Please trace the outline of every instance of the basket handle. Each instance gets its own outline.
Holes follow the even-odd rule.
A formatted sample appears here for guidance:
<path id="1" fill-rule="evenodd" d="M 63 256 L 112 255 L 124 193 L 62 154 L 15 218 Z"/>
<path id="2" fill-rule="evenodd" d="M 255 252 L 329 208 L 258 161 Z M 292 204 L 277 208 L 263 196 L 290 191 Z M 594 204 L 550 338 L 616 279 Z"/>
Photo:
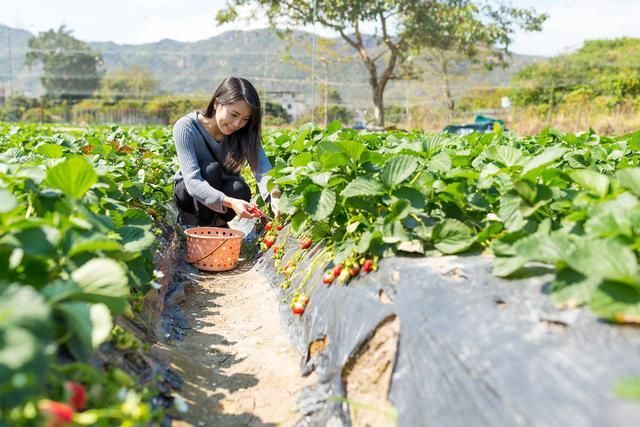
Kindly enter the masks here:
<path id="1" fill-rule="evenodd" d="M 190 264 L 194 264 L 201 261 L 214 253 L 219 249 L 226 243 L 228 239 L 226 237 L 218 246 L 205 255 L 198 259 L 194 261 L 188 262 Z"/>

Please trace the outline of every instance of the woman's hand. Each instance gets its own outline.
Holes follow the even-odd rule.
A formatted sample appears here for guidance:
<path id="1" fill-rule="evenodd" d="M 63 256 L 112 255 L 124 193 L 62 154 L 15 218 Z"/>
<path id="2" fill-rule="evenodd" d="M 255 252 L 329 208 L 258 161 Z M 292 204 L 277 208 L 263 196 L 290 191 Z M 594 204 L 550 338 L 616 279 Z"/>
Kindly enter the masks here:
<path id="1" fill-rule="evenodd" d="M 270 203 L 271 209 L 274 215 L 274 217 L 278 217 L 279 215 L 279 210 L 280 198 L 281 194 L 279 190 L 274 189 L 271 193 L 270 198 Z"/>
<path id="2" fill-rule="evenodd" d="M 254 205 L 244 200 L 229 197 L 225 197 L 223 201 L 223 206 L 233 209 L 236 213 L 238 217 L 243 218 L 255 218 L 260 216 L 259 212 Z"/>

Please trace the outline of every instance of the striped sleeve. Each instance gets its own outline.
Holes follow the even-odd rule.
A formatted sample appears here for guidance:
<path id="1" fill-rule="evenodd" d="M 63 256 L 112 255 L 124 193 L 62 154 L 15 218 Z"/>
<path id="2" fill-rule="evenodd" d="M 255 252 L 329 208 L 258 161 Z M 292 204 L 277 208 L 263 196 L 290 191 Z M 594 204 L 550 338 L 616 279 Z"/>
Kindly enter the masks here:
<path id="1" fill-rule="evenodd" d="M 199 141 L 200 137 L 191 127 L 188 119 L 180 119 L 175 125 L 173 131 L 173 135 L 180 167 L 187 192 L 196 200 L 214 211 L 224 213 L 227 208 L 223 207 L 222 204 L 224 197 L 224 193 L 214 188 L 202 177 L 195 147 L 195 144 Z"/>

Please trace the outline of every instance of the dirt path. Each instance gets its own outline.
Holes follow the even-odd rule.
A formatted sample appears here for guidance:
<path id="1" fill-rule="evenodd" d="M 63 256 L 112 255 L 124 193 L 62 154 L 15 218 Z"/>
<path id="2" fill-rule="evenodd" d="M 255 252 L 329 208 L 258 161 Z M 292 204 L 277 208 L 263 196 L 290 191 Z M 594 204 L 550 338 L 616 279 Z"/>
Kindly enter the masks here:
<path id="1" fill-rule="evenodd" d="M 301 388 L 314 382 L 313 375 L 304 379 L 300 374 L 300 357 L 290 345 L 280 326 L 280 317 L 275 293 L 262 275 L 250 269 L 250 265 L 241 266 L 229 273 L 202 273 L 198 284 L 185 289 L 186 300 L 181 305 L 193 327 L 182 342 L 153 345 L 152 352 L 167 363 L 184 378 L 182 393 L 190 407 L 180 420 L 174 421 L 173 426 L 237 426 L 292 425 L 300 418 L 295 405 Z"/>

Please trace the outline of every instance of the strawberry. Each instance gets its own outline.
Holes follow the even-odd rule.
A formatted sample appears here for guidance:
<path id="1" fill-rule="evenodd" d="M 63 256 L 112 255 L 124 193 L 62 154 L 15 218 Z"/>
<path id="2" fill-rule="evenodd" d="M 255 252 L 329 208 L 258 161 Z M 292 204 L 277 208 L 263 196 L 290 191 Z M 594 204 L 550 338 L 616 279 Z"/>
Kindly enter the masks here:
<path id="1" fill-rule="evenodd" d="M 307 238 L 301 242 L 300 247 L 302 249 L 307 249 L 311 246 L 313 242 L 311 238 Z"/>
<path id="2" fill-rule="evenodd" d="M 279 223 L 276 227 L 277 231 L 281 231 L 284 227 L 284 225 L 280 224 Z"/>
<path id="3" fill-rule="evenodd" d="M 365 260 L 362 265 L 362 269 L 365 273 L 369 273 L 372 270 L 373 266 L 373 261 L 370 259 L 365 259 Z"/>
<path id="4" fill-rule="evenodd" d="M 303 295 L 299 297 L 298 301 L 302 302 L 302 303 L 305 307 L 309 302 L 310 300 L 308 296 L 304 295 Z"/>
<path id="5" fill-rule="evenodd" d="M 360 267 L 356 265 L 352 267 L 349 270 L 350 275 L 353 277 L 357 276 L 359 272 L 360 268 Z"/>
<path id="6" fill-rule="evenodd" d="M 69 396 L 68 401 L 75 410 L 81 410 L 85 408 L 87 403 L 87 398 L 86 391 L 85 387 L 81 384 L 76 382 L 69 381 L 65 383 L 65 388 Z"/>
<path id="7" fill-rule="evenodd" d="M 305 305 L 301 302 L 299 301 L 295 301 L 291 306 L 291 310 L 294 315 L 302 315 L 305 309 Z"/>
<path id="8" fill-rule="evenodd" d="M 284 275 L 286 276 L 290 276 L 293 272 L 295 268 L 294 266 L 290 265 L 286 265 L 284 269 Z"/>
<path id="9" fill-rule="evenodd" d="M 277 253 L 279 251 L 280 247 L 279 245 L 274 245 L 273 248 L 274 253 Z"/>
<path id="10" fill-rule="evenodd" d="M 269 221 L 265 226 L 265 228 L 264 226 L 265 231 L 270 231 L 272 229 L 272 225 Z"/>
<path id="11" fill-rule="evenodd" d="M 348 282 L 351 277 L 349 270 L 344 269 L 346 270 L 342 270 L 338 277 L 338 280 L 342 283 L 344 283 Z"/>
<path id="12" fill-rule="evenodd" d="M 69 404 L 48 400 L 41 400 L 38 404 L 40 411 L 45 416 L 45 422 L 42 426 L 49 427 L 63 427 L 71 424 L 73 419 L 74 410 Z"/>
<path id="13" fill-rule="evenodd" d="M 334 281 L 335 277 L 334 271 L 330 271 L 332 270 L 325 272 L 322 277 L 322 280 L 324 284 L 328 285 L 332 283 Z"/>
<path id="14" fill-rule="evenodd" d="M 343 268 L 343 264 L 339 264 L 334 267 L 333 272 L 334 276 L 339 276 L 342 271 Z"/>
<path id="15" fill-rule="evenodd" d="M 271 248 L 271 246 L 273 246 L 275 242 L 275 238 L 271 236 L 267 236 L 263 239 L 263 243 L 268 247 L 266 248 Z"/>

